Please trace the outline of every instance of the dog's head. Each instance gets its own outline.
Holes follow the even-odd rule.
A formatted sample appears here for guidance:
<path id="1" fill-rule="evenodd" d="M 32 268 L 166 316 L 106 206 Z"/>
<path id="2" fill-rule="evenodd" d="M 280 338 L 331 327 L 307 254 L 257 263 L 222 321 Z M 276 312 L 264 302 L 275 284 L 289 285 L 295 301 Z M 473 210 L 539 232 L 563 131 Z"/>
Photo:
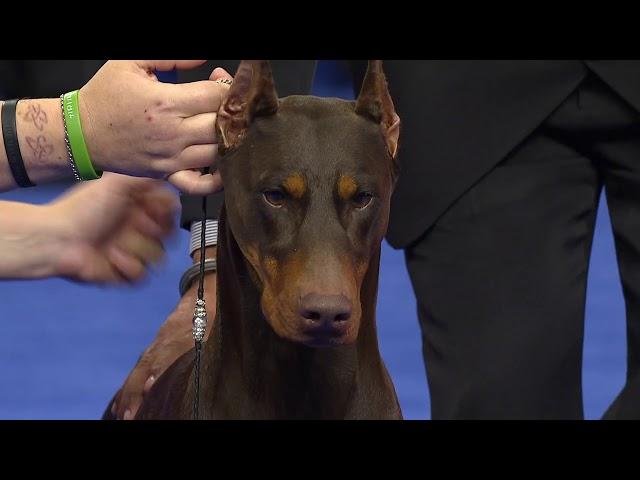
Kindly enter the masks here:
<path id="1" fill-rule="evenodd" d="M 300 95 L 278 99 L 268 61 L 242 61 L 228 95 L 219 112 L 216 126 L 221 157 L 219 167 L 225 186 L 226 219 L 243 254 L 251 266 L 261 294 L 261 310 L 275 332 L 283 338 L 313 346 L 353 343 L 357 337 L 361 315 L 360 289 L 371 258 L 379 248 L 388 224 L 389 204 L 398 169 L 396 158 L 400 123 L 394 109 L 380 61 L 371 61 L 357 102 Z"/>

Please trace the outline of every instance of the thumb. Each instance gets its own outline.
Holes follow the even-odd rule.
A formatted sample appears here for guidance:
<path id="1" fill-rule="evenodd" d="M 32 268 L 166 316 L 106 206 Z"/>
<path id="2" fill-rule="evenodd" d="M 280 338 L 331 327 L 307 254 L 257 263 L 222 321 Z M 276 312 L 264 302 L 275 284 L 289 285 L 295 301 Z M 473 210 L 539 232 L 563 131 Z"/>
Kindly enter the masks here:
<path id="1" fill-rule="evenodd" d="M 210 77 L 210 80 L 214 81 L 219 80 L 233 80 L 233 77 L 224 69 L 220 67 L 216 68 L 216 70 L 215 68 Z"/>
<path id="2" fill-rule="evenodd" d="M 183 170 L 172 174 L 167 179 L 171 184 L 183 193 L 190 195 L 197 195 L 202 196 L 212 194 L 222 190 L 222 180 L 219 172 L 204 174 L 194 170 Z"/>
<path id="3" fill-rule="evenodd" d="M 205 63 L 207 60 L 140 60 L 136 62 L 138 66 L 146 70 L 170 71 L 174 69 L 192 69 Z"/>

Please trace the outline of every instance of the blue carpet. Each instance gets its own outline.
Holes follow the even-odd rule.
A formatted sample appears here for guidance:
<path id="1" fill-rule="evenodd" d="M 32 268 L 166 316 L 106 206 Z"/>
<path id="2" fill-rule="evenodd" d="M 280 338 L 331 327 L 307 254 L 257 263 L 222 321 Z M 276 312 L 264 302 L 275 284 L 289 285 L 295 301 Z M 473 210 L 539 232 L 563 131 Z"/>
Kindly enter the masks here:
<path id="1" fill-rule="evenodd" d="M 155 271 L 147 281 L 134 289 L 80 286 L 61 280 L 0 283 L 0 419 L 98 419 L 105 406 L 178 301 L 177 282 L 188 261 L 186 232 L 180 232 L 170 241 L 166 263 Z M 624 383 L 626 353 L 624 307 L 614 251 L 609 217 L 604 203 L 600 206 L 589 276 L 583 374 L 586 418 L 599 418 Z M 395 383 L 405 419 L 429 419 L 429 401 L 422 357 L 415 302 L 401 252 L 395 251 L 385 244 L 383 248 L 378 306 L 378 328 L 382 353 Z M 316 76 L 315 95 L 352 98 L 351 86 L 341 65 L 331 62 L 321 62 Z M 64 190 L 64 186 L 55 185 L 0 195 L 0 199 L 42 203 L 54 198 Z"/>

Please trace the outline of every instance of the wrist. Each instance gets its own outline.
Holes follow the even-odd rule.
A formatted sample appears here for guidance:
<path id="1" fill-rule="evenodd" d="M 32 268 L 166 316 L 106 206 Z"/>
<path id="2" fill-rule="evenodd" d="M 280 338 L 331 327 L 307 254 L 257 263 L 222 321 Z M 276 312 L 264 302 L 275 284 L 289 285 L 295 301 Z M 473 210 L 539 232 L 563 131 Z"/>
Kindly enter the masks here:
<path id="1" fill-rule="evenodd" d="M 0 277 L 28 279 L 43 278 L 56 275 L 56 266 L 59 255 L 64 244 L 62 230 L 57 218 L 51 214 L 48 207 L 14 202 L 0 202 Z"/>
<path id="2" fill-rule="evenodd" d="M 67 261 L 70 256 L 73 257 L 78 244 L 78 226 L 74 221 L 73 212 L 68 211 L 65 207 L 64 203 L 57 200 L 48 204 L 40 206 L 40 210 L 37 212 L 39 217 L 42 218 L 41 222 L 46 238 L 47 245 L 44 250 L 48 252 L 47 257 L 48 268 L 50 276 L 67 276 L 69 272 Z"/>
<path id="3" fill-rule="evenodd" d="M 204 285 L 205 299 L 207 302 L 207 309 L 211 306 L 215 306 L 215 296 L 217 292 L 217 277 L 216 272 L 206 272 L 204 278 Z M 182 298 L 188 298 L 192 300 L 196 298 L 199 285 L 198 278 L 195 278 L 185 292 Z"/>
<path id="4" fill-rule="evenodd" d="M 208 265 L 214 267 L 213 269 L 205 268 L 204 282 L 205 298 L 212 296 L 210 295 L 215 295 L 217 286 L 217 264 L 213 265 Z M 197 275 L 195 276 L 189 276 L 189 283 L 183 294 L 183 298 L 187 298 L 196 297 L 199 284 Z M 186 270 L 181 278 L 179 287 L 182 292 L 183 288 L 182 283 L 186 281 L 185 276 L 188 276 L 188 271 L 195 266 L 199 265 L 201 257 L 201 250 L 199 249 L 193 252 L 193 260 L 194 262 L 191 268 Z M 217 260 L 216 247 L 207 247 L 205 250 L 206 260 Z"/>
<path id="5" fill-rule="evenodd" d="M 125 123 L 123 128 L 117 120 L 122 113 L 117 110 L 109 110 L 112 102 L 106 101 L 96 94 L 94 89 L 89 85 L 84 85 L 78 92 L 78 104 L 84 140 L 93 166 L 96 171 L 126 174 L 130 173 L 114 166 L 114 153 L 120 151 L 115 144 L 118 140 L 123 138 L 131 127 L 131 121 Z M 106 121 L 107 117 L 109 119 L 108 127 Z"/>
<path id="6" fill-rule="evenodd" d="M 199 269 L 195 268 L 201 263 L 202 251 L 201 247 L 202 243 L 201 229 L 202 221 L 194 221 L 191 225 L 191 239 L 189 252 L 194 262 L 192 266 L 184 272 L 180 280 L 179 289 L 184 297 L 190 297 L 196 295 L 198 285 Z M 206 262 L 205 266 L 204 281 L 205 295 L 210 295 L 210 291 L 215 292 L 216 286 L 215 282 L 217 270 L 217 238 L 218 221 L 214 220 L 206 220 L 205 243 L 205 258 Z"/>
<path id="7" fill-rule="evenodd" d="M 74 174 L 78 180 L 82 180 L 86 181 L 99 179 L 102 175 L 102 170 L 96 170 L 86 143 L 85 132 L 89 130 L 86 126 L 90 123 L 86 121 L 87 116 L 85 113 L 85 127 L 82 126 L 82 118 L 80 106 L 80 99 L 79 90 L 75 90 L 60 96 L 63 113 L 63 122 L 65 130 L 65 140 L 67 143 L 69 156 L 72 160 Z"/>
<path id="8" fill-rule="evenodd" d="M 68 219 L 64 217 L 64 213 L 55 209 L 53 205 L 43 205 L 38 208 L 37 214 L 38 222 L 44 235 L 43 244 L 41 250 L 46 258 L 42 260 L 47 270 L 45 277 L 60 276 L 64 273 L 61 269 L 61 261 L 67 254 L 72 242 L 72 236 L 69 227 L 69 223 Z"/>
<path id="9" fill-rule="evenodd" d="M 217 249 L 216 245 L 211 247 L 207 247 L 205 250 L 205 254 L 207 259 L 211 258 L 213 259 L 217 259 Z M 193 253 L 192 257 L 195 265 L 196 264 L 200 262 L 201 257 L 201 249 L 196 249 Z M 217 272 L 209 272 L 214 274 Z"/>
<path id="10" fill-rule="evenodd" d="M 62 112 L 59 99 L 35 99 L 33 100 L 20 100 L 17 105 L 16 116 L 16 125 L 20 151 L 27 171 L 30 177 L 36 185 L 66 178 L 71 178 L 73 174 L 69 164 L 66 146 L 64 138 L 64 127 L 62 117 Z"/>
<path id="11" fill-rule="evenodd" d="M 190 229 L 191 237 L 189 250 L 189 254 L 193 257 L 195 251 L 202 249 L 202 220 L 198 221 L 192 221 Z M 204 243 L 205 247 L 216 247 L 218 242 L 218 220 L 208 219 L 207 218 L 205 228 L 205 234 Z"/>

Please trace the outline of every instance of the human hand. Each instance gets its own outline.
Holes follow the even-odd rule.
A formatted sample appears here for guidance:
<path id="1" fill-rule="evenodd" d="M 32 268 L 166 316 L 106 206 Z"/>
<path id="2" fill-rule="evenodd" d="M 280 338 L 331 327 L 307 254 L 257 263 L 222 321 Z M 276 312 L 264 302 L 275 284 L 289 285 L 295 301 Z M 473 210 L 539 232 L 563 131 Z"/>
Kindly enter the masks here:
<path id="1" fill-rule="evenodd" d="M 159 83 L 154 71 L 196 68 L 205 60 L 139 60 L 135 61 L 108 61 L 80 91 L 79 99 L 84 137 L 93 162 L 97 169 L 136 176 L 167 179 L 177 188 L 185 193 L 199 195 L 211 194 L 221 189 L 222 183 L 218 172 L 202 175 L 198 169 L 214 166 L 217 151 L 217 141 L 214 128 L 217 112 L 230 86 L 217 80 L 231 80 L 231 76 L 221 68 L 215 69 L 209 80 L 181 84 Z"/>
<path id="2" fill-rule="evenodd" d="M 195 346 L 192 334 L 192 320 L 197 294 L 198 283 L 194 282 L 162 326 L 153 342 L 145 351 L 116 395 L 110 412 L 118 419 L 130 420 L 134 418 L 144 399 L 144 395 L 149 391 L 157 379 L 182 355 Z M 211 324 L 216 314 L 216 275 L 215 272 L 205 275 L 205 296 L 207 313 L 209 324 L 205 334 L 207 338 L 211 329 Z"/>
<path id="3" fill-rule="evenodd" d="M 161 181 L 130 177 L 106 172 L 101 179 L 77 185 L 60 198 L 45 207 L 45 217 L 55 224 L 50 231 L 48 248 L 52 265 L 52 274 L 81 282 L 104 283 L 118 283 L 139 281 L 144 275 L 148 265 L 159 262 L 164 255 L 162 241 L 173 231 L 178 202 L 176 196 Z"/>

